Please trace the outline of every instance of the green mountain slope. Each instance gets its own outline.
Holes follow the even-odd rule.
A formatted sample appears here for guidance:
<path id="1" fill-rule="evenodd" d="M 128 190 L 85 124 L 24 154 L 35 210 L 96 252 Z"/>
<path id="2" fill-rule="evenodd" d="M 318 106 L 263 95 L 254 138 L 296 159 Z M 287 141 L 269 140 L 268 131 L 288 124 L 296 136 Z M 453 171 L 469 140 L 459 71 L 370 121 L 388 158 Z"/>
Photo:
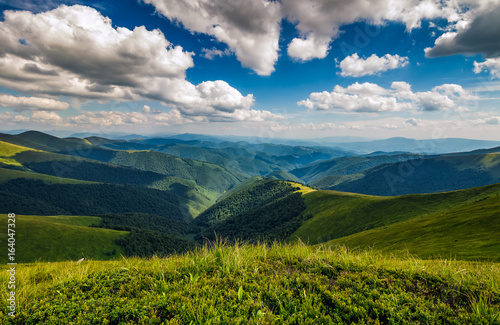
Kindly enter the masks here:
<path id="1" fill-rule="evenodd" d="M 309 183 L 313 183 L 327 176 L 333 176 L 354 174 L 381 164 L 399 162 L 420 158 L 422 155 L 410 154 L 400 154 L 396 155 L 363 156 L 361 156 L 335 158 L 328 160 L 315 162 L 289 172 Z"/>
<path id="2" fill-rule="evenodd" d="M 61 139 L 38 131 L 31 131 L 16 135 L 0 135 L 0 140 L 34 149 L 52 152 L 35 152 L 21 153 L 11 158 L 24 165 L 29 164 L 44 170 L 43 173 L 47 173 L 50 168 L 45 165 L 40 166 L 33 163 L 50 162 L 53 170 L 52 161 L 67 161 L 66 165 L 75 165 L 89 163 L 93 160 L 160 174 L 192 181 L 205 188 L 216 191 L 221 193 L 247 178 L 248 175 L 216 165 L 190 159 L 184 159 L 154 151 L 131 151 L 104 149 L 93 145 L 88 139 L 70 138 Z M 116 141 L 90 138 L 96 143 L 100 145 L 104 143 L 112 143 Z M 66 170 L 77 168 L 79 166 L 70 166 L 58 172 L 62 173 Z M 104 174 L 112 173 L 112 170 L 106 170 Z M 80 158 L 72 158 L 67 155 L 82 157 Z M 145 173 L 140 178 L 146 178 Z M 90 168 L 83 165 L 83 169 Z M 0 157 L 3 157 L 1 148 Z M 63 165 L 58 168 L 63 169 Z M 129 170 L 129 174 L 134 173 Z"/>
<path id="3" fill-rule="evenodd" d="M 200 186 L 221 193 L 239 183 L 248 177 L 248 175 L 213 164 L 194 160 L 181 158 L 154 151 L 123 151 L 95 148 L 87 153 L 85 157 L 116 165 L 138 169 L 143 171 L 152 172 L 164 175 L 193 181 Z M 73 152 L 67 152 L 67 154 L 76 154 Z"/>
<path id="4" fill-rule="evenodd" d="M 214 142 L 203 140 L 185 140 L 172 138 L 120 141 L 107 142 L 101 139 L 88 138 L 93 143 L 99 143 L 108 148 L 123 150 L 151 150 L 158 151 L 183 158 L 189 158 L 219 165 L 254 176 L 261 176 L 276 170 L 291 170 L 317 160 L 353 155 L 349 152 L 325 147 L 308 147 L 272 144 L 251 144 L 243 141 L 237 142 Z"/>
<path id="5" fill-rule="evenodd" d="M 62 139 L 39 131 L 29 131 L 16 135 L 0 134 L 0 140 L 22 146 L 35 149 L 52 152 L 62 151 L 79 150 L 83 151 L 91 149 L 92 147 L 91 143 L 85 139 L 71 138 Z"/>
<path id="6" fill-rule="evenodd" d="M 294 191 L 293 188 L 284 182 L 276 180 L 269 180 L 263 179 L 261 180 L 253 181 L 245 186 L 243 186 L 224 199 L 212 206 L 199 216 L 198 216 L 194 222 L 198 225 L 205 227 L 208 227 L 225 220 L 239 213 L 261 206 L 267 202 L 272 201 Z"/>
<path id="7" fill-rule="evenodd" d="M 445 156 L 421 159 L 404 162 L 380 165 L 355 175 L 356 179 L 350 179 L 327 188 L 340 191 L 376 195 L 398 195 L 416 193 L 429 193 L 450 191 L 487 185 L 500 182 L 500 152 L 480 155 L 464 156 Z"/>
<path id="8" fill-rule="evenodd" d="M 120 152 L 96 147 L 86 151 L 71 151 L 72 154 L 81 154 L 85 153 L 84 157 L 63 154 L 32 149 L 0 141 L 0 163 L 5 162 L 2 166 L 11 169 L 15 168 L 39 173 L 39 175 L 24 175 L 28 177 L 43 178 L 40 174 L 44 174 L 66 179 L 69 178 L 89 181 L 136 185 L 175 192 L 188 215 L 195 216 L 212 204 L 226 190 L 239 183 L 241 178 L 246 177 L 237 172 L 233 173 L 221 167 L 205 163 L 177 158 L 156 152 Z M 106 163 L 87 158 L 91 156 L 97 156 L 104 157 L 131 167 Z"/>
<path id="9" fill-rule="evenodd" d="M 445 256 L 453 255 L 466 259 L 487 259 L 496 260 L 500 259 L 500 240 L 498 236 L 500 221 L 500 184 L 444 193 L 381 197 L 330 191 L 312 191 L 303 195 L 307 209 L 302 213 L 314 216 L 304 222 L 287 240 L 293 241 L 299 238 L 306 243 L 315 244 L 333 240 L 333 243 L 343 243 L 351 247 L 360 246 L 364 247 L 372 245 L 391 252 L 409 249 L 411 253 L 420 254 L 424 257 L 436 256 L 431 252 Z M 452 245 L 462 240 L 462 244 Z"/>
<path id="10" fill-rule="evenodd" d="M 0 168 L 0 213 L 39 214 L 43 215 L 58 214 L 91 215 L 106 213 L 142 212 L 146 213 L 151 212 L 177 219 L 192 219 L 179 201 L 183 199 L 170 191 L 163 191 L 139 186 L 110 184 L 91 182 L 58 177 L 37 173 Z"/>
<path id="11" fill-rule="evenodd" d="M 384 227 L 358 233 L 350 236 L 332 240 L 329 244 L 340 244 L 348 246 L 365 248 L 369 247 L 391 253 L 406 252 L 425 258 L 440 258 L 478 260 L 484 260 L 500 262 L 500 200 L 498 192 L 461 206 L 430 214 L 403 222 L 400 222 Z"/>
<path id="12" fill-rule="evenodd" d="M 32 172 L 25 171 L 15 170 L 4 168 L 0 168 L 0 183 L 4 183 L 10 180 L 22 178 L 40 180 L 48 184 L 62 183 L 60 184 L 95 184 L 96 182 L 77 180 L 76 179 L 64 178 L 48 175 Z"/>
<path id="13" fill-rule="evenodd" d="M 56 216 L 16 215 L 16 263 L 23 263 L 42 261 L 52 261 L 75 260 L 82 258 L 88 258 L 104 260 L 117 258 L 125 252 L 115 241 L 125 237 L 128 232 L 87 227 L 93 223 L 97 222 L 101 219 L 97 217 L 67 216 L 62 215 Z M 7 229 L 7 215 L 0 214 L 0 224 L 3 229 Z M 0 260 L 3 264 L 7 262 L 7 254 L 2 254 Z"/>

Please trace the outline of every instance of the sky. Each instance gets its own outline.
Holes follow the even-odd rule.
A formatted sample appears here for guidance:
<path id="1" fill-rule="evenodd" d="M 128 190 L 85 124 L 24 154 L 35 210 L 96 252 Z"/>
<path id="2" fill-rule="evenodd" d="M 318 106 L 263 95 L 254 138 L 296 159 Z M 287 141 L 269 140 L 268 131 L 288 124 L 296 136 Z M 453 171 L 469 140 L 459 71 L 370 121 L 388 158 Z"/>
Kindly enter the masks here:
<path id="1" fill-rule="evenodd" d="M 350 0 L 212 0 L 28 1 L 0 0 L 0 130 L 65 130 L 69 132 L 154 134 L 191 133 L 289 138 L 295 139 L 346 136 L 377 138 L 402 137 L 425 139 L 457 137 L 500 141 L 500 0 Z"/>

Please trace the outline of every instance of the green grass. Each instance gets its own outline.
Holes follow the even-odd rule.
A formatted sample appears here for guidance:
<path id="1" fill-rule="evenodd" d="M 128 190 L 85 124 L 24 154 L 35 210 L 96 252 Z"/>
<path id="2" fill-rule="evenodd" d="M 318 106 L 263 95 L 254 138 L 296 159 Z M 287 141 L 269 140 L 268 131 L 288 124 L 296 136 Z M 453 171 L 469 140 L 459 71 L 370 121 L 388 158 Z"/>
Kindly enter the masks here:
<path id="1" fill-rule="evenodd" d="M 93 223 L 98 223 L 101 219 L 97 217 L 75 216 L 36 216 L 16 215 L 16 260 L 20 262 L 48 261 L 77 260 L 81 258 L 108 259 L 117 257 L 123 253 L 123 249 L 115 243 L 116 239 L 123 238 L 129 232 L 87 227 Z M 0 215 L 0 224 L 2 229 L 7 229 L 7 215 Z M 1 245 L 7 248 L 7 234 L 1 234 Z M 0 262 L 5 263 L 7 258 L 7 254 L 1 254 Z"/>
<path id="2" fill-rule="evenodd" d="M 314 191 L 303 195 L 307 208 L 305 212 L 314 215 L 287 239 L 293 241 L 299 238 L 306 243 L 316 244 L 332 240 L 332 244 L 344 244 L 350 247 L 372 247 L 392 252 L 407 252 L 428 258 L 438 256 L 474 260 L 500 260 L 500 218 L 500 184 L 445 193 L 410 195 L 391 197 L 380 197 L 330 191 Z"/>
<path id="3" fill-rule="evenodd" d="M 11 157 L 17 154 L 18 153 L 30 150 L 34 150 L 33 149 L 14 144 L 2 141 L 0 141 L 0 157 Z"/>
<path id="4" fill-rule="evenodd" d="M 409 257 L 398 259 L 371 251 L 353 253 L 344 248 L 316 247 L 300 245 L 262 245 L 226 246 L 219 243 L 194 252 L 162 259 L 125 258 L 115 261 L 98 261 L 43 263 L 18 265 L 16 271 L 17 316 L 13 319 L 6 315 L 7 307 L 0 308 L 0 323 L 9 324 L 271 324 L 498 324 L 500 320 L 500 270 L 497 264 L 463 262 L 444 260 L 426 261 Z M 9 273 L 1 269 L 0 281 L 7 284 Z M 1 286 L 2 302 L 8 298 L 7 286 Z"/>
<path id="5" fill-rule="evenodd" d="M 0 141 L 0 162 L 1 164 L 18 166 L 22 166 L 18 161 L 12 158 L 12 157 L 21 152 L 33 150 L 33 149 L 2 141 Z"/>
<path id="6" fill-rule="evenodd" d="M 445 211 L 431 214 L 426 216 L 359 233 L 354 235 L 337 239 L 330 242 L 332 244 L 340 244 L 352 247 L 370 247 L 387 252 L 409 252 L 425 258 L 433 258 L 437 257 L 476 260 L 487 260 L 500 262 L 500 196 L 496 194 L 484 200 L 479 200 L 458 208 L 449 209 Z"/>

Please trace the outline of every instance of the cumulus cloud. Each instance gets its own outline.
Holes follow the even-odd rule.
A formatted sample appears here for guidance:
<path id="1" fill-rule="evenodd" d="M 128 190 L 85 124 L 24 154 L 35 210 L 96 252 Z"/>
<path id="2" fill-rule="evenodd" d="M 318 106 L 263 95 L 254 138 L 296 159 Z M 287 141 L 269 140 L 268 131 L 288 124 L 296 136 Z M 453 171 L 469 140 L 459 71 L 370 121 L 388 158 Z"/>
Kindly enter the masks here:
<path id="1" fill-rule="evenodd" d="M 359 56 L 356 52 L 352 55 L 347 57 L 340 62 L 339 66 L 341 70 L 341 75 L 344 76 L 359 77 L 368 75 L 372 75 L 392 69 L 402 68 L 408 65 L 409 61 L 408 57 L 402 57 L 398 55 L 393 55 L 387 54 L 381 57 L 374 54 L 365 59 L 359 57 Z"/>
<path id="2" fill-rule="evenodd" d="M 55 111 L 59 111 L 68 109 L 70 105 L 68 103 L 46 98 L 32 97 L 18 97 L 10 95 L 0 93 L 0 106 L 12 108 L 16 109 L 17 111 L 30 110 L 38 110 Z"/>
<path id="3" fill-rule="evenodd" d="M 3 113 L 0 113 L 0 121 L 4 124 L 11 124 L 28 122 L 31 119 L 25 114 L 15 114 L 11 112 L 7 112 Z"/>
<path id="4" fill-rule="evenodd" d="M 423 19 L 445 18 L 449 21 L 456 21 L 459 17 L 460 7 L 456 1 L 424 0 L 425 1 L 413 0 L 394 1 L 384 0 L 375 0 L 371 1 L 359 0 L 346 1 L 314 0 L 305 1 L 301 0 L 282 0 L 282 14 L 295 24 L 302 37 L 292 40 L 288 48 L 288 54 L 304 61 L 316 58 L 323 58 L 327 55 L 330 42 L 338 37 L 341 26 L 361 21 L 365 21 L 379 26 L 386 21 L 402 22 L 409 31 L 420 26 Z M 353 46 L 358 47 L 355 41 Z M 364 35 L 365 38 L 370 36 Z"/>
<path id="5" fill-rule="evenodd" d="M 251 68 L 260 75 L 270 75 L 274 70 L 274 65 L 278 58 L 281 19 L 286 19 L 295 25 L 300 35 L 289 43 L 287 50 L 289 56 L 301 61 L 306 61 L 317 58 L 326 58 L 330 49 L 330 43 L 338 37 L 342 26 L 362 21 L 379 26 L 388 21 L 402 23 L 410 31 L 421 26 L 422 20 L 442 18 L 449 22 L 448 29 L 461 29 L 472 19 L 483 12 L 498 0 L 404 0 L 400 1 L 382 0 L 362 0 L 342 1 L 320 0 L 283 0 L 279 1 L 265 0 L 194 0 L 190 1 L 178 0 L 144 0 L 145 3 L 152 4 L 158 12 L 170 20 L 178 22 L 191 31 L 206 34 L 229 46 L 243 66 Z M 208 50 L 205 55 L 211 57 L 222 54 L 218 51 Z M 370 33 L 360 33 L 359 38 L 369 42 Z M 358 48 L 363 46 L 354 38 L 352 46 Z"/>
<path id="6" fill-rule="evenodd" d="M 260 0 L 243 1 L 225 0 L 212 1 L 208 0 L 195 0 L 191 1 L 177 0 L 144 0 L 145 3 L 151 4 L 163 15 L 170 20 L 180 22 L 186 28 L 192 31 L 210 35 L 229 46 L 243 66 L 251 69 L 260 75 L 270 75 L 274 70 L 274 65 L 278 58 L 281 14 L 280 13 L 280 4 L 274 1 Z"/>
<path id="7" fill-rule="evenodd" d="M 206 114 L 211 118 L 219 117 L 226 120 L 232 117 L 238 120 L 243 116 L 253 119 L 256 115 L 265 116 L 273 116 L 272 114 L 249 110 L 254 102 L 253 94 L 243 95 L 224 81 L 208 81 L 195 85 L 185 79 L 185 71 L 193 65 L 193 53 L 184 51 L 182 47 L 172 45 L 158 29 L 149 31 L 144 26 L 136 27 L 132 30 L 121 27 L 114 27 L 110 19 L 103 16 L 93 8 L 77 5 L 71 7 L 63 5 L 56 9 L 37 14 L 26 11 L 4 11 L 5 20 L 0 25 L 0 85 L 23 92 L 53 96 L 67 96 L 72 98 L 106 100 L 131 100 L 144 99 L 158 101 L 175 108 L 183 114 L 193 116 Z"/>
<path id="8" fill-rule="evenodd" d="M 405 82 L 393 82 L 390 89 L 383 88 L 375 84 L 366 82 L 361 84 L 357 82 L 345 88 L 338 85 L 334 87 L 332 92 L 323 91 L 311 93 L 308 99 L 300 101 L 296 104 L 312 109 L 323 110 L 334 110 L 350 112 L 387 112 L 417 110 L 428 111 L 451 110 L 463 110 L 468 101 L 478 100 L 478 97 L 469 91 L 464 89 L 460 85 L 452 84 L 446 84 L 434 87 L 431 91 L 423 92 L 413 92 L 410 85 Z"/>
<path id="9" fill-rule="evenodd" d="M 482 62 L 474 62 L 474 72 L 477 74 L 485 70 L 485 71 L 489 70 L 492 77 L 500 79 L 500 58 L 489 58 Z"/>
<path id="10" fill-rule="evenodd" d="M 483 54 L 487 57 L 496 57 L 500 56 L 500 44 L 498 41 L 500 38 L 500 20 L 497 18 L 500 17 L 500 4 L 496 1 L 485 1 L 480 9 L 471 12 L 461 20 L 461 23 L 456 25 L 454 29 L 445 33 L 436 39 L 434 47 L 425 49 L 426 57 L 432 57 L 447 56 L 457 54 L 464 54 L 468 55 Z M 494 3 L 497 7 L 492 7 Z"/>
<path id="11" fill-rule="evenodd" d="M 287 49 L 287 52 L 290 57 L 297 59 L 301 61 L 307 61 L 313 58 L 317 58 L 321 59 L 326 57 L 330 48 L 329 44 L 331 39 L 327 37 L 317 37 L 311 33 L 307 38 L 303 39 L 299 38 L 294 38 L 289 45 Z"/>
<path id="12" fill-rule="evenodd" d="M 56 112 L 40 111 L 35 111 L 31 116 L 31 121 L 37 122 L 41 122 L 55 124 L 61 121 L 62 121 L 62 119 Z"/>
<path id="13" fill-rule="evenodd" d="M 160 30 L 149 31 L 143 26 L 131 30 L 120 27 L 114 28 L 110 19 L 103 16 L 93 8 L 76 5 L 70 7 L 63 5 L 56 9 L 37 14 L 26 11 L 4 11 L 5 21 L 0 23 L 0 50 L 1 82 L 8 87 L 37 92 L 56 92 L 90 98 L 121 98 L 134 97 L 133 87 L 139 87 L 145 79 L 164 78 L 184 78 L 185 70 L 193 66 L 192 53 L 184 52 L 180 46 L 173 47 L 166 39 Z"/>

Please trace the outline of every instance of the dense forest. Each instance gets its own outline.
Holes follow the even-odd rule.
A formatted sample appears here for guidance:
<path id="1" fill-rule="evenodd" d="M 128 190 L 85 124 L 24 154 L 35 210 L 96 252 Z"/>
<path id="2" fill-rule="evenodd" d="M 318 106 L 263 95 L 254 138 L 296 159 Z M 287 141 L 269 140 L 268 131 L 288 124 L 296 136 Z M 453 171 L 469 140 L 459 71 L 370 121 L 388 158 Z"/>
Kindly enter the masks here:
<path id="1" fill-rule="evenodd" d="M 117 244 L 123 247 L 127 256 L 147 257 L 156 256 L 160 257 L 178 253 L 182 253 L 195 248 L 195 244 L 193 241 L 163 233 L 154 231 L 134 229 L 124 238 L 116 240 Z"/>
<path id="2" fill-rule="evenodd" d="M 209 227 L 217 223 L 224 221 L 230 217 L 267 204 L 278 199 L 286 196 L 292 193 L 295 189 L 294 187 L 287 183 L 276 180 L 261 180 L 248 188 L 244 187 L 240 190 L 225 198 L 209 208 L 195 219 L 196 224 L 203 227 Z"/>
<path id="3" fill-rule="evenodd" d="M 195 239 L 199 241 L 208 240 L 214 240 L 218 237 L 233 240 L 237 239 L 251 242 L 260 241 L 282 240 L 292 234 L 307 218 L 301 214 L 307 208 L 300 193 L 295 193 L 297 188 L 288 183 L 270 179 L 263 179 L 248 187 L 243 186 L 242 189 L 223 199 L 208 209 L 193 221 L 198 225 L 205 228 Z"/>
<path id="4" fill-rule="evenodd" d="M 145 171 L 124 167 L 82 160 L 72 164 L 66 164 L 63 162 L 54 161 L 36 162 L 27 162 L 23 165 L 36 172 L 48 175 L 90 181 L 123 184 L 131 184 L 135 185 L 148 186 L 165 178 L 165 176 L 157 173 Z"/>
<path id="5" fill-rule="evenodd" d="M 208 240 L 215 241 L 216 237 L 223 238 L 230 240 L 242 240 L 246 242 L 271 242 L 277 240 L 283 240 L 289 236 L 302 225 L 304 221 L 312 216 L 301 214 L 307 208 L 300 193 L 293 193 L 283 197 L 279 198 L 270 202 L 263 206 L 256 207 L 231 216 L 207 229 L 196 237 L 197 241 Z"/>
<path id="6" fill-rule="evenodd" d="M 9 211 L 14 211 L 18 214 L 36 214 L 43 215 L 58 214 L 81 215 L 96 215 L 112 213 L 125 213 L 134 212 L 151 213 L 178 220 L 182 220 L 186 218 L 184 213 L 180 210 L 177 197 L 170 192 L 129 185 L 99 184 L 47 184 L 40 180 L 18 178 L 0 184 L 0 196 L 5 200 L 2 200 L 2 208 Z"/>
<path id="7" fill-rule="evenodd" d="M 124 213 L 122 214 L 111 214 L 99 215 L 101 222 L 91 225 L 91 226 L 95 227 L 126 231 L 130 231 L 136 229 L 150 230 L 167 234 L 174 236 L 182 236 L 188 234 L 194 234 L 199 231 L 199 227 L 190 222 L 174 219 L 152 214 L 144 213 Z"/>

